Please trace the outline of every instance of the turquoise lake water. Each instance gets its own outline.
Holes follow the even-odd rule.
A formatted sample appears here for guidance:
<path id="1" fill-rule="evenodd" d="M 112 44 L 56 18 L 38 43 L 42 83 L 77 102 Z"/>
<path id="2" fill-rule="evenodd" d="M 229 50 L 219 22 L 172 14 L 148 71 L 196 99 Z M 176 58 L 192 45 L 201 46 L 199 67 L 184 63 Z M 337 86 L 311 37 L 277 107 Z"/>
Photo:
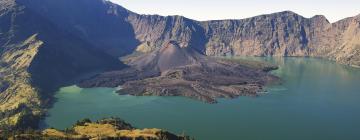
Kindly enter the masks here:
<path id="1" fill-rule="evenodd" d="M 278 70 L 271 72 L 284 80 L 283 84 L 267 87 L 269 93 L 259 97 L 240 97 L 236 99 L 220 99 L 219 104 L 208 104 L 198 101 L 181 97 L 147 97 L 121 96 L 116 94 L 112 88 L 99 88 L 83 89 L 73 86 L 61 88 L 56 95 L 57 101 L 49 111 L 49 116 L 44 121 L 48 126 L 63 129 L 70 126 L 78 120 L 85 118 L 89 118 L 94 120 L 114 116 L 119 117 L 139 128 L 162 128 L 180 134 L 184 133 L 194 137 L 198 140 L 360 140 L 360 68 L 352 68 L 321 59 L 305 58 L 248 58 L 272 63 L 281 66 Z"/>

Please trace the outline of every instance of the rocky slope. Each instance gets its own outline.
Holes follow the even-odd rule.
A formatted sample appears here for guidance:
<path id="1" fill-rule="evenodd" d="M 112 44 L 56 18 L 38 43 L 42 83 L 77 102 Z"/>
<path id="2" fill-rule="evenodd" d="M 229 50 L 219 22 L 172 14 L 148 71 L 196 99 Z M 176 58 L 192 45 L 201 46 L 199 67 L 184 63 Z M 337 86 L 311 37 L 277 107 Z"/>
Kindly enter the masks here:
<path id="1" fill-rule="evenodd" d="M 319 38 L 320 42 L 314 45 L 314 47 L 318 46 L 313 56 L 317 56 L 319 54 L 323 54 L 330 59 L 340 63 L 358 67 L 360 66 L 360 14 L 358 16 L 347 18 L 327 26 L 324 30 L 324 33 L 321 33 L 322 37 Z"/>

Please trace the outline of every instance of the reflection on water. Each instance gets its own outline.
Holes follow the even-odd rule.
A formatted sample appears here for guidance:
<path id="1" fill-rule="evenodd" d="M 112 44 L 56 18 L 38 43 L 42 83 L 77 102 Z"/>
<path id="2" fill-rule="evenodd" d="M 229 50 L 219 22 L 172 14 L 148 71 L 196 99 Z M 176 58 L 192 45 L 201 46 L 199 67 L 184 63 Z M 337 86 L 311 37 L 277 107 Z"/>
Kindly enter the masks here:
<path id="1" fill-rule="evenodd" d="M 184 133 L 193 136 L 199 140 L 239 139 L 252 140 L 304 140 L 308 139 L 325 140 L 355 140 L 359 139 L 360 125 L 360 69 L 352 68 L 324 60 L 308 58 L 292 58 L 272 57 L 266 58 L 256 57 L 246 59 L 255 59 L 276 64 L 281 67 L 272 73 L 282 78 L 285 82 L 281 85 L 275 85 L 268 87 L 268 94 L 257 98 L 249 97 L 241 97 L 233 100 L 223 99 L 217 104 L 208 104 L 181 97 L 147 97 L 119 96 L 110 88 L 103 88 L 81 89 L 75 86 L 62 88 L 57 94 L 58 101 L 49 112 L 50 116 L 45 121 L 49 126 L 62 129 L 68 127 L 77 120 L 84 118 L 98 119 L 111 116 L 118 116 L 139 127 L 151 127 L 163 128 L 178 133 Z"/>

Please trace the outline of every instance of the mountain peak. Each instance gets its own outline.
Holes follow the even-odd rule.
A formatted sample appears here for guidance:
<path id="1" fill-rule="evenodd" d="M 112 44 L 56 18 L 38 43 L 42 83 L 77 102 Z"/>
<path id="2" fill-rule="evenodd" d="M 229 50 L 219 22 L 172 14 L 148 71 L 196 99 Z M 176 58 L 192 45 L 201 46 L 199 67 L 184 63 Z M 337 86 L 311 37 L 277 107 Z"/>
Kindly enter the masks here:
<path id="1" fill-rule="evenodd" d="M 310 18 L 310 19 L 315 21 L 318 22 L 323 22 L 330 23 L 327 18 L 323 15 L 316 15 Z"/>
<path id="2" fill-rule="evenodd" d="M 292 15 L 300 16 L 300 15 L 294 12 L 289 10 L 284 10 L 286 11 L 282 11 L 269 14 L 264 14 L 267 15 L 281 15 L 294 16 Z"/>
<path id="3" fill-rule="evenodd" d="M 298 14 L 294 12 L 289 10 L 286 10 L 278 13 L 289 14 L 291 14 L 298 15 Z"/>
<path id="4" fill-rule="evenodd" d="M 292 11 L 287 10 L 285 11 L 278 12 L 267 14 L 265 14 L 253 17 L 250 17 L 250 19 L 252 18 L 265 17 L 269 17 L 267 16 L 274 17 L 288 17 L 292 16 L 296 17 L 300 16 L 301 18 L 302 16 Z"/>

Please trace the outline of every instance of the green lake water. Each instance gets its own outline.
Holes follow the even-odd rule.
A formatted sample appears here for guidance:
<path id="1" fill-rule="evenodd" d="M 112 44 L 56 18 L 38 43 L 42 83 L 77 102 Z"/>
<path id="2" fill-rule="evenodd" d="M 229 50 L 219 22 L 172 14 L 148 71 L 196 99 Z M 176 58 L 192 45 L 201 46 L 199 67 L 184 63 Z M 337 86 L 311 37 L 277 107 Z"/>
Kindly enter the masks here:
<path id="1" fill-rule="evenodd" d="M 81 89 L 75 86 L 61 88 L 56 95 L 57 101 L 49 111 L 49 115 L 44 121 L 48 127 L 63 129 L 70 126 L 78 120 L 83 118 L 98 119 L 114 116 L 119 117 L 139 128 L 162 128 L 180 134 L 184 133 L 194 137 L 198 140 L 360 140 L 360 69 L 352 68 L 321 59 L 305 58 L 251 58 L 276 64 L 281 67 L 272 73 L 283 79 L 283 84 L 267 87 L 269 93 L 259 97 L 240 97 L 236 99 L 220 99 L 219 104 L 207 104 L 202 102 L 181 97 L 145 97 L 123 96 L 117 95 L 112 88 L 101 88 Z"/>

